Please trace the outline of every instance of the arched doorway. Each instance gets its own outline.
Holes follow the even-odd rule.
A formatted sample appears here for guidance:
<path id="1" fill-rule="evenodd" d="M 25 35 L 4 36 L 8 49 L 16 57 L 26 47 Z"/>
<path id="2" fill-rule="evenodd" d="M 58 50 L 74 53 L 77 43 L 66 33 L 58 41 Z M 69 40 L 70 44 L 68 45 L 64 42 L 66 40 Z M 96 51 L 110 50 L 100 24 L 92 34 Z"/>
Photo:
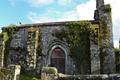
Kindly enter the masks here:
<path id="1" fill-rule="evenodd" d="M 65 73 L 65 54 L 63 50 L 61 48 L 57 47 L 58 48 L 53 49 L 51 56 L 51 67 L 56 67 L 58 70 L 58 72 L 63 73 Z"/>

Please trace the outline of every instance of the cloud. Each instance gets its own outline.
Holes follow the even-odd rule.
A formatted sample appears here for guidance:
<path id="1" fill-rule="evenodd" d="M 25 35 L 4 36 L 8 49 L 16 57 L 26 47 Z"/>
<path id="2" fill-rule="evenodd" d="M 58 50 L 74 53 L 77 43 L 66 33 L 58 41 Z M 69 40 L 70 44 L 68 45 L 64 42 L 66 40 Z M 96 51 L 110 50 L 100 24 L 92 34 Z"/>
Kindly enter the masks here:
<path id="1" fill-rule="evenodd" d="M 94 15 L 94 11 L 96 7 L 96 3 L 95 0 L 90 0 L 86 2 L 81 4 L 78 4 L 73 10 L 64 12 L 61 12 L 55 11 L 58 12 L 61 17 L 53 18 L 53 16 L 46 15 L 49 14 L 55 14 L 53 13 L 47 13 L 46 11 L 46 14 L 42 15 L 38 15 L 37 13 L 31 14 L 29 14 L 29 19 L 33 22 L 51 22 L 56 21 L 54 22 L 59 21 L 64 21 L 79 20 L 89 20 L 93 19 Z M 119 27 L 120 29 L 119 23 L 120 25 L 120 10 L 118 9 L 120 6 L 119 4 L 120 2 L 119 0 L 105 0 L 105 3 L 108 4 L 108 3 L 111 4 L 112 8 L 113 27 L 113 31 L 114 37 L 113 36 L 114 40 L 114 46 L 117 47 L 118 47 L 118 44 L 117 44 L 119 40 L 120 36 L 120 31 Z"/>
<path id="2" fill-rule="evenodd" d="M 93 0 L 91 0 L 87 2 L 76 6 L 73 10 L 64 12 L 54 11 L 49 11 L 49 10 L 44 14 L 39 15 L 39 14 L 34 12 L 30 12 L 28 15 L 28 18 L 33 22 L 44 22 L 45 21 L 45 22 L 49 21 L 50 23 L 51 19 L 53 21 L 64 21 L 79 20 L 89 20 L 93 19 L 95 7 L 95 1 Z M 61 16 L 60 17 L 54 18 L 52 17 L 54 16 L 50 16 L 47 14 L 49 14 L 53 15 L 51 14 L 55 15 L 55 13 L 59 13 L 57 14 Z M 60 1 L 65 1 L 65 2 L 70 0 L 62 0 Z M 44 18 L 45 20 L 43 20 Z"/>
<path id="3" fill-rule="evenodd" d="M 54 3 L 56 3 L 63 6 L 64 4 L 64 6 L 68 4 L 70 4 L 74 1 L 72 0 L 23 0 L 28 3 L 32 6 L 34 7 L 38 7 L 42 5 L 48 5 Z"/>
<path id="4" fill-rule="evenodd" d="M 54 0 L 24 0 L 29 3 L 33 6 L 37 6 L 50 4 L 54 2 Z"/>
<path id="5" fill-rule="evenodd" d="M 28 15 L 28 19 L 32 21 L 34 23 L 38 23 L 47 22 L 51 22 L 56 21 L 52 18 L 48 18 L 50 17 L 46 16 L 46 14 L 42 15 L 36 14 L 38 13 L 30 12 Z"/>
<path id="6" fill-rule="evenodd" d="M 42 14 L 38 14 L 34 12 L 29 12 L 28 17 L 28 19 L 34 23 L 38 23 L 49 22 L 55 22 L 64 21 L 68 21 L 79 20 L 79 15 L 75 14 L 77 13 L 76 10 L 66 12 L 52 11 L 48 10 L 46 13 L 41 15 Z M 54 15 L 52 16 L 49 15 Z M 55 17 L 55 15 L 56 15 L 56 16 Z M 58 16 L 57 17 L 57 15 L 58 15 Z M 60 16 L 60 17 L 59 18 L 59 16 Z"/>
<path id="7" fill-rule="evenodd" d="M 96 4 L 95 0 L 88 0 L 90 1 L 77 5 L 76 10 L 77 8 L 77 13 L 80 17 L 80 19 L 85 20 L 89 20 L 93 19 L 94 15 L 95 5 Z"/>
<path id="8" fill-rule="evenodd" d="M 58 4 L 63 5 L 71 4 L 73 1 L 74 0 L 58 0 Z"/>

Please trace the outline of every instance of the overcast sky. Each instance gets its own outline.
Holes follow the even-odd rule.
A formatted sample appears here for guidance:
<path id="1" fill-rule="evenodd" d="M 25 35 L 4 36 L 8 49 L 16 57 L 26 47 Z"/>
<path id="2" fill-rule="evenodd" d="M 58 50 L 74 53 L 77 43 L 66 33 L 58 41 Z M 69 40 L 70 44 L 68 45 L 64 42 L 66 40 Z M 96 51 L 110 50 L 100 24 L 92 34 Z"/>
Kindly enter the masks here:
<path id="1" fill-rule="evenodd" d="M 95 0 L 1 0 L 0 5 L 0 27 L 2 27 L 11 24 L 18 24 L 20 21 L 23 24 L 39 23 L 46 22 L 63 21 L 80 20 L 92 20 L 94 15 L 94 11 L 96 7 L 96 5 Z M 119 27 L 120 21 L 120 0 L 105 0 L 105 3 L 108 4 L 108 3 L 111 4 L 112 8 L 113 27 L 114 41 L 114 46 L 117 47 L 118 47 L 118 43 L 120 36 L 120 25 Z"/>

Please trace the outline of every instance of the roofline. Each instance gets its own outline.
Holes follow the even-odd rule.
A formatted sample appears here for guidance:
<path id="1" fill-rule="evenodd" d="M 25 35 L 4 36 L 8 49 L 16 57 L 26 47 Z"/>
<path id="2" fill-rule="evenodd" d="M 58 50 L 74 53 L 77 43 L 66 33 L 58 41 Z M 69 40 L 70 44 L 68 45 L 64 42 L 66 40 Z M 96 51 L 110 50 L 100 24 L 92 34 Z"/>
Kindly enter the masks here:
<path id="1" fill-rule="evenodd" d="M 99 24 L 99 21 L 93 20 L 81 20 L 77 21 L 68 21 L 54 22 L 50 22 L 40 23 L 26 24 L 20 24 L 15 26 L 19 28 L 23 28 L 36 27 L 40 27 L 53 26 L 63 26 L 68 23 L 81 22 L 91 22 L 93 24 Z M 7 27 L 3 27 L 1 28 L 5 28 Z"/>
<path id="2" fill-rule="evenodd" d="M 31 27 L 38 27 L 43 26 L 41 27 L 48 26 L 54 26 L 63 25 L 63 27 L 66 23 L 77 22 L 82 22 L 86 21 L 87 23 L 87 21 L 92 23 L 93 24 L 98 24 L 99 22 L 100 21 L 90 20 L 84 20 L 80 21 L 66 21 L 56 22 L 52 22 L 40 23 L 26 24 L 21 24 L 16 26 L 19 27 L 23 28 L 26 27 L 24 28 Z"/>

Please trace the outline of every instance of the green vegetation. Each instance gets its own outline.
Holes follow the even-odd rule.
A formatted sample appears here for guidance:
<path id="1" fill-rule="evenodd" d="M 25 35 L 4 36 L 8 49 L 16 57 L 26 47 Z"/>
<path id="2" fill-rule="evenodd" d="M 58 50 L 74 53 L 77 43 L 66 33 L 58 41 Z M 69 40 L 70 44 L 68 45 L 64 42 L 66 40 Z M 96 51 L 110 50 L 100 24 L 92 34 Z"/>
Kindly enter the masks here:
<path id="1" fill-rule="evenodd" d="M 105 11 L 107 12 L 111 12 L 111 8 L 110 4 L 106 4 L 108 5 L 105 5 Z"/>
<path id="2" fill-rule="evenodd" d="M 113 49 L 115 50 L 116 60 L 116 70 L 119 74 L 120 72 L 120 49 L 118 48 Z"/>
<path id="3" fill-rule="evenodd" d="M 89 73 L 90 64 L 89 60 L 90 62 L 90 50 L 89 52 L 90 44 L 90 36 L 91 28 L 90 30 L 91 23 L 89 22 L 75 22 L 77 23 L 73 23 L 67 24 L 69 30 L 68 37 L 68 42 L 70 46 L 73 57 L 76 62 L 76 66 L 78 69 L 79 73 Z M 87 70 L 83 69 L 85 68 L 89 69 Z M 83 71 L 84 70 L 86 71 Z"/>
<path id="4" fill-rule="evenodd" d="M 12 37 L 18 30 L 18 28 L 16 27 L 17 26 L 12 24 L 8 26 L 3 28 L 2 29 L 3 33 L 2 31 L 4 44 L 4 50 L 5 48 L 4 53 L 5 54 L 4 61 L 5 65 L 10 62 L 9 55 L 10 57 L 9 52 L 10 48 L 9 48 L 10 46 L 10 42 L 12 38 Z"/>
<path id="5" fill-rule="evenodd" d="M 68 41 L 70 45 L 71 48 L 77 47 L 81 45 L 80 43 L 83 38 L 88 37 L 89 37 L 90 31 L 90 24 L 91 26 L 90 22 L 74 22 L 76 23 L 71 23 L 67 24 L 67 26 L 69 30 L 68 37 Z"/>
<path id="6" fill-rule="evenodd" d="M 10 75 L 8 74 L 12 74 L 9 72 L 11 71 L 4 68 L 0 68 L 0 78 L 1 80 L 5 80 L 6 76 L 9 77 Z"/>
<path id="7" fill-rule="evenodd" d="M 78 66 L 75 67 L 79 70 L 79 73 L 89 73 L 90 71 L 89 72 L 90 68 L 90 61 L 89 63 L 90 59 L 90 49 L 89 51 L 90 45 L 90 35 L 93 33 L 91 28 L 90 28 L 92 24 L 88 21 L 82 21 L 84 22 L 79 22 L 67 23 L 66 25 L 67 31 L 62 30 L 64 31 L 57 33 L 53 34 L 58 38 L 63 41 L 65 39 L 66 39 L 69 45 L 71 54 L 70 55 L 76 62 L 74 63 Z M 88 70 L 84 71 L 83 71 L 86 66 Z"/>
<path id="8" fill-rule="evenodd" d="M 39 78 L 32 76 L 24 74 L 22 74 L 21 73 L 20 78 L 19 80 L 41 80 Z"/>

